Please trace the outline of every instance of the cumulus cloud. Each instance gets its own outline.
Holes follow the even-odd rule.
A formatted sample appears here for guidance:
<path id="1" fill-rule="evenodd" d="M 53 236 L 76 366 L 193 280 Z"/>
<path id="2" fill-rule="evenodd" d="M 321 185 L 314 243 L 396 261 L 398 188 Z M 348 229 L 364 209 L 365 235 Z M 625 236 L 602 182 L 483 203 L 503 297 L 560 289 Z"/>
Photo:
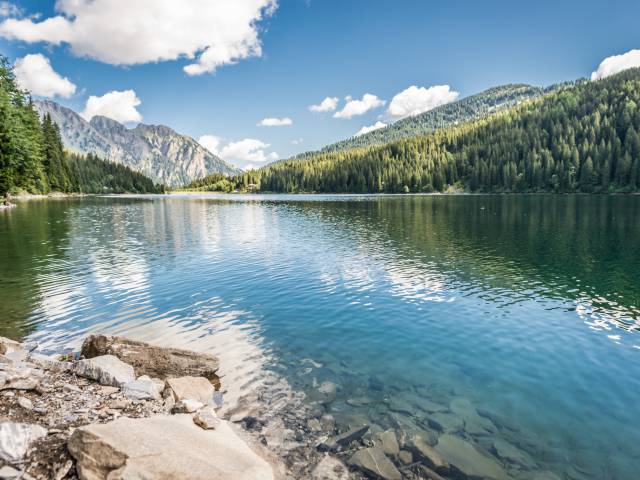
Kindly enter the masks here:
<path id="1" fill-rule="evenodd" d="M 335 111 L 337 107 L 339 100 L 337 97 L 327 97 L 318 104 L 309 106 L 309 110 L 316 113 L 325 112 Z"/>
<path id="2" fill-rule="evenodd" d="M 255 164 L 260 164 L 265 162 L 279 160 L 279 155 L 275 152 L 266 152 L 271 145 L 258 139 L 246 138 L 242 140 L 229 142 L 223 145 L 222 139 L 214 135 L 204 135 L 199 138 L 199 143 L 213 153 L 230 162 L 244 169 L 250 169 L 255 168 Z"/>
<path id="3" fill-rule="evenodd" d="M 278 126 L 288 126 L 293 124 L 292 119 L 287 117 L 283 118 L 276 118 L 271 117 L 267 118 L 264 118 L 256 125 L 261 126 L 265 126 L 269 127 Z"/>
<path id="4" fill-rule="evenodd" d="M 277 0 L 219 0 L 215 1 L 185 0 L 178 2 L 170 0 L 57 0 L 56 5 L 57 14 L 39 21 L 29 18 L 8 18 L 0 23 L 0 35 L 6 38 L 28 42 L 46 42 L 53 45 L 68 44 L 75 55 L 89 57 L 106 63 L 118 65 L 130 65 L 187 58 L 194 61 L 183 68 L 188 75 L 197 75 L 214 71 L 221 66 L 254 56 L 261 56 L 262 50 L 259 35 L 259 22 L 274 12 L 277 6 Z"/>
<path id="5" fill-rule="evenodd" d="M 399 119 L 419 114 L 456 100 L 459 96 L 459 92 L 451 90 L 450 85 L 439 85 L 426 88 L 413 85 L 394 96 L 388 107 L 387 114 L 391 119 Z"/>
<path id="6" fill-rule="evenodd" d="M 380 99 L 375 95 L 369 93 L 365 93 L 360 101 L 349 96 L 345 98 L 346 103 L 342 110 L 339 111 L 334 114 L 334 118 L 340 118 L 349 119 L 355 116 L 361 115 L 371 110 L 385 105 L 385 101 Z"/>
<path id="7" fill-rule="evenodd" d="M 303 143 L 304 141 L 304 139 L 302 138 L 297 138 L 299 139 L 294 139 L 289 142 L 293 145 L 299 145 Z"/>
<path id="8" fill-rule="evenodd" d="M 368 126 L 363 126 L 354 136 L 356 137 L 370 132 L 376 130 L 383 128 L 384 128 L 388 125 L 380 121 L 377 121 L 374 125 Z"/>
<path id="9" fill-rule="evenodd" d="M 592 72 L 591 79 L 593 81 L 605 78 L 630 68 L 640 67 L 640 50 L 634 49 L 623 54 L 611 56 L 606 58 L 601 62 L 596 71 Z"/>
<path id="10" fill-rule="evenodd" d="M 24 89 L 29 90 L 33 95 L 44 97 L 52 97 L 56 96 L 68 98 L 76 92 L 76 85 L 71 82 L 68 78 L 62 76 L 54 71 L 48 58 L 41 54 L 29 54 L 24 57 L 17 59 L 14 66 L 14 71 L 18 84 Z"/>
<path id="11" fill-rule="evenodd" d="M 4 18 L 8 17 L 19 16 L 22 12 L 20 8 L 16 5 L 10 2 L 6 1 L 0 1 L 0 18 Z"/>
<path id="12" fill-rule="evenodd" d="M 123 123 L 132 122 L 140 122 L 142 118 L 141 114 L 137 111 L 137 107 L 141 104 L 141 100 L 137 96 L 134 90 L 126 90 L 124 91 L 112 91 L 100 96 L 90 96 L 86 103 L 85 108 L 80 114 L 84 119 L 88 121 L 93 117 L 97 115 L 101 115 Z"/>

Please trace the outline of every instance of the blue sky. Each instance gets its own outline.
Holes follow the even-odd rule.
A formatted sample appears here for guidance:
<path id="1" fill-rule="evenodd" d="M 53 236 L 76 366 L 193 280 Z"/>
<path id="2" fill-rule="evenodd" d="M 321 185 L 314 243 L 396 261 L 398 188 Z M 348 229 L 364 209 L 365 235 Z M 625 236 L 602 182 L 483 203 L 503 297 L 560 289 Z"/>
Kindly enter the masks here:
<path id="1" fill-rule="evenodd" d="M 165 124 L 197 139 L 206 135 L 217 140 L 209 146 L 238 164 L 259 166 L 270 160 L 318 147 L 351 136 L 365 126 L 397 120 L 388 113 L 394 97 L 414 84 L 428 98 L 445 101 L 472 94 L 495 85 L 518 82 L 542 85 L 589 76 L 605 58 L 640 48 L 640 2 L 630 0 L 509 2 L 503 1 L 304 0 L 221 0 L 217 1 L 119 0 L 95 0 L 91 11 L 88 0 L 61 0 L 56 11 L 53 1 L 0 2 L 0 12 L 7 16 L 0 27 L 0 52 L 13 61 L 35 53 L 45 56 L 59 83 L 31 78 L 43 71 L 35 56 L 23 71 L 45 93 L 47 85 L 60 85 L 53 99 L 81 113 L 89 97 L 134 90 L 133 96 L 118 98 L 115 107 L 138 111 L 144 123 Z M 344 106 L 347 95 L 360 100 L 365 93 L 375 95 L 377 107 L 349 118 L 333 118 Z M 336 111 L 314 113 L 308 108 L 328 97 L 340 99 Z M 256 125 L 264 118 L 291 119 L 291 125 L 266 127 Z M 79 21 L 97 12 L 104 21 L 81 29 Z M 100 111 L 113 97 L 95 100 L 86 115 Z M 213 61 L 205 60 L 199 44 L 211 46 Z M 44 29 L 40 22 L 53 20 L 66 24 Z M 449 85 L 448 91 L 426 91 L 434 85 Z M 145 28 L 144 21 L 157 22 L 155 28 Z M 124 105 L 134 97 L 140 104 Z M 160 34 L 166 21 L 168 35 Z M 192 64 L 190 75 L 183 68 Z M 114 25 L 126 30 L 109 30 Z"/>

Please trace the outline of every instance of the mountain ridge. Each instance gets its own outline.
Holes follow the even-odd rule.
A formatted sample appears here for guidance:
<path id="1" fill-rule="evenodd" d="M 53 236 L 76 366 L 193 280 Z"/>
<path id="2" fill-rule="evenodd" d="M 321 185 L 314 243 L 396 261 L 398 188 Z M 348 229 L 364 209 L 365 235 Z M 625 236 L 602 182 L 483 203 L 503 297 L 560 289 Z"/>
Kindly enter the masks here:
<path id="1" fill-rule="evenodd" d="M 178 133 L 167 125 L 149 125 L 140 123 L 135 128 L 128 128 L 120 122 L 103 116 L 95 116 L 88 122 L 76 112 L 51 100 L 36 100 L 33 105 L 41 117 L 48 113 L 59 128 L 66 149 L 76 153 L 85 154 L 91 153 L 100 157 L 129 167 L 144 174 L 158 183 L 162 183 L 168 186 L 177 186 L 214 173 L 229 175 L 237 174 L 240 170 L 207 150 L 192 138 Z"/>

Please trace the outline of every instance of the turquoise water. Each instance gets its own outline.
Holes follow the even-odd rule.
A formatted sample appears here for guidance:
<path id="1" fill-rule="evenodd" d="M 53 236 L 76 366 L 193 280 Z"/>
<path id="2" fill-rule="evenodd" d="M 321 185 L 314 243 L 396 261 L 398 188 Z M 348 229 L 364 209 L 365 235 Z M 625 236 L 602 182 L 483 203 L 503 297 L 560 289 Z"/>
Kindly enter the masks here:
<path id="1" fill-rule="evenodd" d="M 499 461 L 513 478 L 534 479 L 537 472 L 551 472 L 563 479 L 638 479 L 640 462 L 640 196 L 156 196 L 28 201 L 0 214 L 0 335 L 35 338 L 46 349 L 75 348 L 88 332 L 103 331 L 220 354 L 226 381 L 248 391 L 270 372 L 307 395 L 305 400 L 334 415 L 340 427 L 361 421 L 433 438 L 446 431 L 463 438 Z M 495 441 L 505 441 L 519 452 L 516 459 L 496 453 Z"/>

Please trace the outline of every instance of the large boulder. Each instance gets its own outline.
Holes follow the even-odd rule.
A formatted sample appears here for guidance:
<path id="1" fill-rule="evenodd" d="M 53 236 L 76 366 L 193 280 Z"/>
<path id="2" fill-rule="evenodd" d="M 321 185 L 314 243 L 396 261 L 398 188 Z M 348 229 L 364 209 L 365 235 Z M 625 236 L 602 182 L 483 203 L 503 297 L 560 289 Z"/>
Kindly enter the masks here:
<path id="1" fill-rule="evenodd" d="M 81 353 L 86 358 L 91 358 L 102 355 L 113 355 L 134 367 L 136 375 L 146 375 L 163 379 L 170 377 L 191 376 L 200 376 L 210 379 L 216 378 L 215 374 L 219 367 L 219 361 L 215 356 L 181 349 L 160 347 L 137 341 L 131 340 L 121 337 L 100 334 L 88 336 L 83 343 Z"/>
<path id="2" fill-rule="evenodd" d="M 95 424 L 76 429 L 69 439 L 67 446 L 70 453 L 77 460 L 76 469 L 81 480 L 122 480 L 126 479 L 165 480 L 182 478 L 196 480 L 220 480 L 224 479 L 253 480 L 272 480 L 274 476 L 272 467 L 252 450 L 236 435 L 227 422 L 223 422 L 214 430 L 205 430 L 195 425 L 190 415 L 180 415 L 168 416 L 161 415 L 142 419 L 122 418 L 106 424 Z"/>
<path id="3" fill-rule="evenodd" d="M 133 367 L 125 363 L 118 358 L 112 355 L 103 355 L 78 361 L 73 366 L 72 371 L 80 376 L 94 380 L 103 385 L 122 388 L 126 384 L 135 380 L 135 376 Z"/>
<path id="4" fill-rule="evenodd" d="M 30 445 L 34 441 L 47 435 L 47 430 L 38 425 L 30 424 L 7 422 L 0 422 L 0 458 L 8 462 L 20 462 L 27 453 Z"/>

